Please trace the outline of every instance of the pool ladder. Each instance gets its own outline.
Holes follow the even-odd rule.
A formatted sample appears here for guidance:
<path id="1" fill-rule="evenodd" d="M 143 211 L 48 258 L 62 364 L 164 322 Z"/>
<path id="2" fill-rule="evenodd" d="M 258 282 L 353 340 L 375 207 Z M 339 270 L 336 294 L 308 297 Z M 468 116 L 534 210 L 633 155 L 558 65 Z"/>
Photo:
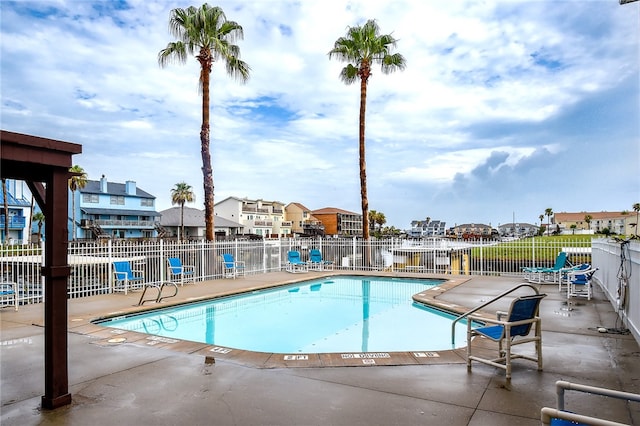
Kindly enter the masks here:
<path id="1" fill-rule="evenodd" d="M 516 290 L 522 287 L 528 287 L 532 288 L 535 292 L 535 294 L 539 294 L 538 288 L 528 283 L 522 283 L 496 296 L 490 300 L 464 313 L 459 316 L 452 322 L 451 331 L 451 337 L 452 347 L 455 347 L 455 327 L 458 321 L 463 319 L 479 310 L 492 303 L 511 293 Z"/>
<path id="2" fill-rule="evenodd" d="M 174 297 L 178 294 L 178 287 L 176 283 L 170 282 L 163 282 L 159 284 L 149 284 L 145 285 L 139 301 L 138 306 L 142 305 L 146 302 L 154 301 L 158 303 L 165 299 L 169 298 Z M 146 293 L 149 288 L 153 288 L 157 290 L 157 297 L 144 299 Z M 173 286 L 174 290 L 173 294 L 163 296 L 162 293 L 165 286 Z"/>

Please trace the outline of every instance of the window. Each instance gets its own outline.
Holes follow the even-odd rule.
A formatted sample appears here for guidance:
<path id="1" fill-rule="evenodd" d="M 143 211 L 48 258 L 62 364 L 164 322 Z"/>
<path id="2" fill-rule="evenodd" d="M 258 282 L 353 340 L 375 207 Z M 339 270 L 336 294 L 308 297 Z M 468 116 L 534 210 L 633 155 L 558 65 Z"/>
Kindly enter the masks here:
<path id="1" fill-rule="evenodd" d="M 98 194 L 88 194 L 84 193 L 86 194 L 82 194 L 82 201 L 85 203 L 97 203 L 99 202 L 99 198 Z"/>
<path id="2" fill-rule="evenodd" d="M 112 195 L 110 198 L 110 204 L 115 205 L 124 205 L 124 196 L 118 196 Z"/>
<path id="3" fill-rule="evenodd" d="M 142 199 L 141 200 L 141 206 L 145 206 L 152 207 L 153 205 L 153 201 L 155 200 L 151 199 L 144 198 Z"/>

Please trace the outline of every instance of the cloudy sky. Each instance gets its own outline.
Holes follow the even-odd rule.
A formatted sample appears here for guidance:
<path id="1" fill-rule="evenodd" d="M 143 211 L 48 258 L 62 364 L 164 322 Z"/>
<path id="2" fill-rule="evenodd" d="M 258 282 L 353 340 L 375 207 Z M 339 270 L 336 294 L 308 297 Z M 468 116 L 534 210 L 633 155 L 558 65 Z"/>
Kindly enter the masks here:
<path id="1" fill-rule="evenodd" d="M 251 78 L 244 86 L 226 75 L 223 64 L 214 64 L 211 89 L 212 152 L 216 203 L 230 196 L 301 203 L 312 210 L 331 206 L 361 213 L 358 161 L 359 84 L 346 86 L 338 77 L 344 64 L 326 55 L 347 28 L 375 18 L 383 33 L 391 33 L 398 41 L 396 51 L 407 59 L 407 70 L 386 75 L 376 68 L 369 82 L 366 125 L 369 208 L 386 214 L 387 224 L 405 230 L 413 219 L 445 220 L 448 226 L 470 222 L 497 225 L 513 221 L 535 223 L 546 208 L 561 211 L 631 210 L 640 199 L 640 2 L 620 6 L 617 0 L 524 1 L 324 0 L 221 0 L 213 3 L 244 28 L 240 57 L 251 66 Z M 199 131 L 201 99 L 198 89 L 199 64 L 192 56 L 185 63 L 159 68 L 156 54 L 173 40 L 166 27 L 171 9 L 201 3 L 166 1 L 1 1 L 1 123 L 2 129 L 83 144 L 83 153 L 73 159 L 95 181 L 104 174 L 112 182 L 136 181 L 139 187 L 157 197 L 157 211 L 171 207 L 170 189 L 183 180 L 194 188 L 197 200 L 190 207 L 203 208 Z"/>

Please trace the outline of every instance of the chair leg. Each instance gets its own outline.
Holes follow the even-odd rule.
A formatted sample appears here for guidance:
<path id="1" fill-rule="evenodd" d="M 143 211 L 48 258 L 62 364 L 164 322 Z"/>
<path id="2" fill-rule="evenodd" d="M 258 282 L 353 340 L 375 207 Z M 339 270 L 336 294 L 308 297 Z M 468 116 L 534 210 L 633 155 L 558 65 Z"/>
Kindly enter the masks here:
<path id="1" fill-rule="evenodd" d="M 511 363 L 511 342 L 510 338 L 506 338 L 505 362 L 506 372 L 506 379 L 509 380 L 511 379 L 511 372 L 512 368 Z"/>
<path id="2" fill-rule="evenodd" d="M 536 337 L 537 339 L 535 344 L 536 346 L 536 351 L 538 366 L 538 371 L 542 371 L 543 369 L 542 349 L 541 330 L 541 325 L 539 320 L 535 325 L 536 329 Z"/>

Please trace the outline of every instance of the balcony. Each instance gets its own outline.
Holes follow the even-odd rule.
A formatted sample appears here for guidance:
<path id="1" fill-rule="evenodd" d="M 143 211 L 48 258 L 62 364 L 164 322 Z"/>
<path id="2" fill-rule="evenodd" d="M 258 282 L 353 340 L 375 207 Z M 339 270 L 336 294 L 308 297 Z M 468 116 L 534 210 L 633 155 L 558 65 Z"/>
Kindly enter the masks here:
<path id="1" fill-rule="evenodd" d="M 271 221 L 254 221 L 254 226 L 270 227 L 273 226 L 273 222 Z"/>
<path id="2" fill-rule="evenodd" d="M 24 229 L 24 228 L 26 224 L 26 218 L 23 216 L 15 216 L 17 215 L 11 216 L 10 214 L 9 219 L 9 229 Z M 5 215 L 3 214 L 1 215 L 0 216 L 0 226 L 4 226 L 5 220 Z"/>
<path id="3" fill-rule="evenodd" d="M 93 220 L 92 223 L 101 227 L 106 228 L 124 228 L 147 229 L 154 229 L 157 222 L 146 220 Z"/>

